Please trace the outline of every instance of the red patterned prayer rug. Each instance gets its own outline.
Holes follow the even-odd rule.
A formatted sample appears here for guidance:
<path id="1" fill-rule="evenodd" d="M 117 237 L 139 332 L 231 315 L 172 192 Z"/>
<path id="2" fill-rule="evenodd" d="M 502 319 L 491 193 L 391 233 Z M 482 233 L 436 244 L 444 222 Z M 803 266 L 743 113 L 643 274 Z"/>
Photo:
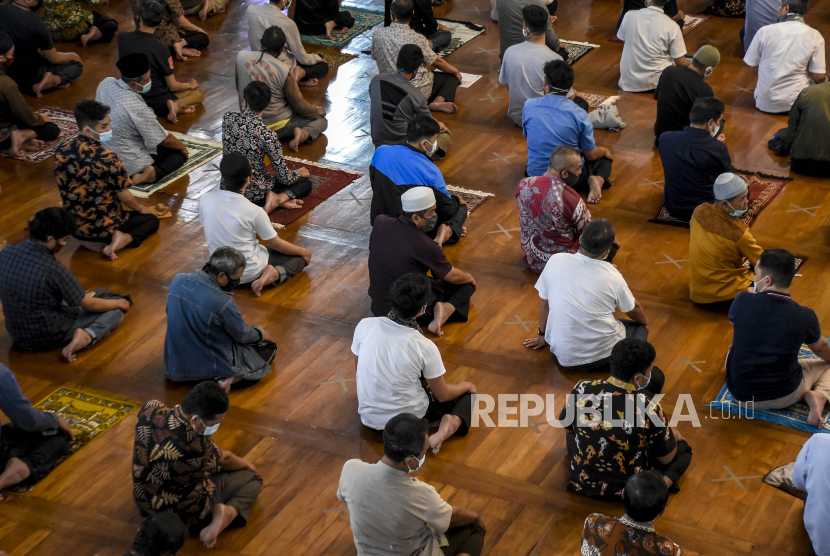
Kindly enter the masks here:
<path id="1" fill-rule="evenodd" d="M 310 173 L 309 178 L 313 184 L 312 192 L 302 199 L 304 203 L 301 209 L 285 209 L 279 208 L 269 214 L 272 222 L 283 225 L 288 225 L 327 199 L 359 179 L 364 173 L 351 170 L 340 169 L 323 164 L 285 156 L 286 163 L 289 169 L 294 170 L 304 167 L 308 169 Z M 265 168 L 273 175 L 273 170 L 270 164 Z"/>
<path id="2" fill-rule="evenodd" d="M 808 256 L 794 255 L 795 263 L 795 271 L 798 272 L 803 265 L 809 258 Z M 751 266 L 749 260 L 745 260 L 742 266 L 747 267 Z"/>
<path id="3" fill-rule="evenodd" d="M 467 204 L 468 214 L 471 213 L 484 203 L 490 197 L 494 197 L 494 195 L 480 191 L 464 189 L 450 185 L 448 185 L 447 188 L 449 192 L 457 196 Z"/>
<path id="4" fill-rule="evenodd" d="M 684 19 L 683 34 L 684 37 L 705 22 L 711 15 L 690 14 L 686 14 Z M 611 42 L 623 43 L 624 41 L 621 40 L 615 35 L 608 39 Z"/>
<path id="5" fill-rule="evenodd" d="M 593 93 L 589 93 L 574 91 L 576 95 L 584 99 L 588 104 L 590 108 L 596 108 L 602 104 L 606 100 L 611 97 L 608 95 L 604 95 Z"/>
<path id="6" fill-rule="evenodd" d="M 48 117 L 60 128 L 60 136 L 55 140 L 50 142 L 46 142 L 44 148 L 37 151 L 24 153 L 21 157 L 16 159 L 36 164 L 53 157 L 55 149 L 65 140 L 75 137 L 79 132 L 73 113 L 71 111 L 58 107 L 45 107 L 35 112 Z M 0 155 L 12 158 L 7 152 L 0 152 Z"/>
<path id="7" fill-rule="evenodd" d="M 749 207 L 746 213 L 737 219 L 751 226 L 762 210 L 771 203 L 787 182 L 792 180 L 792 178 L 749 172 L 740 170 L 736 172 L 747 180 L 750 192 L 750 198 Z M 655 217 L 649 220 L 650 222 L 688 228 L 690 227 L 689 223 L 673 218 L 662 204 Z"/>

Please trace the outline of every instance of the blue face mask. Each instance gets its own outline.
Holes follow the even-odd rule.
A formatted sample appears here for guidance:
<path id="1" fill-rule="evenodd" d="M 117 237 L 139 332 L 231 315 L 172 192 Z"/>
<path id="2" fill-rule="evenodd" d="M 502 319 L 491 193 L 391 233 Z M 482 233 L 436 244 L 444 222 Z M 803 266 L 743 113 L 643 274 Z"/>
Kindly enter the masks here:
<path id="1" fill-rule="evenodd" d="M 734 211 L 730 213 L 730 216 L 737 217 L 739 217 L 743 215 L 747 212 L 747 209 L 743 209 L 739 210 L 733 208 L 731 204 L 727 201 L 726 202 L 728 206 Z"/>
<path id="2" fill-rule="evenodd" d="M 152 84 L 152 79 L 151 79 L 146 83 L 148 84 L 143 85 L 141 90 L 137 91 L 140 94 L 145 94 L 150 91 Z"/>
<path id="3" fill-rule="evenodd" d="M 651 376 L 646 377 L 644 374 L 640 373 L 640 377 L 641 376 L 646 379 L 646 383 L 638 388 L 640 390 L 645 390 L 648 386 L 650 382 L 651 378 Z"/>
<path id="4" fill-rule="evenodd" d="M 208 436 L 212 435 L 218 431 L 220 424 L 221 423 L 217 423 L 211 426 L 207 426 L 204 421 L 200 416 L 199 419 L 205 427 L 205 431 L 199 434 L 204 436 Z"/>
<path id="5" fill-rule="evenodd" d="M 111 129 L 105 132 L 99 133 L 87 127 L 93 134 L 98 136 L 98 141 L 102 143 L 106 143 L 112 140 L 113 136 L 113 130 Z"/>
<path id="6" fill-rule="evenodd" d="M 438 146 L 436 140 L 436 142 L 432 144 L 431 150 L 427 150 L 425 154 L 428 156 L 432 156 L 437 150 Z M 425 140 L 424 139 L 421 143 L 422 148 L 423 146 L 424 141 L 425 142 L 429 144 L 429 142 Z"/>

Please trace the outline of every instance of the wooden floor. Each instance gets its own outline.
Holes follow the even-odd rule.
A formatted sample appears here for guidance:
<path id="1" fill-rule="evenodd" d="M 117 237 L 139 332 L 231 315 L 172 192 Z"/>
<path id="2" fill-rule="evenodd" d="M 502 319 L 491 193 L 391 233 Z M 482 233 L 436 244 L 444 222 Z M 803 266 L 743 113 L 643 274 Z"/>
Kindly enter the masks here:
<path id="1" fill-rule="evenodd" d="M 619 111 L 628 125 L 621 133 L 596 131 L 596 141 L 614 153 L 613 186 L 591 213 L 612 220 L 623 246 L 615 262 L 649 315 L 658 364 L 667 374 L 664 405 L 670 412 L 678 395 L 691 393 L 703 427 L 680 426 L 695 452 L 692 464 L 657 529 L 691 552 L 721 556 L 810 554 L 811 548 L 802 524 L 803 502 L 765 485 L 758 478 L 774 467 L 794 460 L 808 435 L 762 422 L 726 420 L 704 408 L 725 383 L 723 363 L 732 333 L 726 317 L 700 311 L 688 301 L 688 230 L 647 223 L 661 203 L 661 164 L 653 144 L 654 101 L 650 95 L 621 93 L 616 87 L 622 45 L 609 42 L 620 6 L 616 0 L 560 1 L 557 30 L 561 38 L 602 45 L 574 65 L 578 91 L 621 95 Z M 266 485 L 247 527 L 222 534 L 213 555 L 355 555 L 347 516 L 335 496 L 341 465 L 352 457 L 375 462 L 383 450 L 378 437 L 365 433 L 358 418 L 351 339 L 356 322 L 369 315 L 367 266 L 369 185 L 364 177 L 292 225 L 282 235 L 314 252 L 313 264 L 298 277 L 256 299 L 249 290 L 239 290 L 235 298 L 249 322 L 262 324 L 280 344 L 273 372 L 257 385 L 231 393 L 232 408 L 216 436 L 218 444 L 254 460 Z M 473 273 L 479 285 L 468 324 L 448 326 L 438 343 L 451 381 L 473 380 L 482 394 L 566 394 L 580 375 L 558 370 L 549 352 L 526 351 L 521 342 L 536 327 L 538 304 L 533 275 L 521 263 L 515 190 L 524 170 L 526 146 L 520 130 L 506 117 L 508 91 L 498 84 L 498 29 L 489 19 L 488 0 L 451 0 L 438 14 L 485 25 L 488 31 L 450 56 L 449 61 L 463 72 L 484 75 L 471 89 L 458 89 L 459 114 L 437 116 L 454 132 L 452 154 L 439 165 L 449 183 L 496 194 L 468 219 L 469 237 L 445 251 L 456 266 Z M 57 352 L 30 354 L 14 349 L 4 327 L 0 333 L 0 359 L 15 371 L 26 395 L 35 401 L 68 381 L 138 399 L 179 403 L 187 390 L 162 377 L 167 285 L 176 274 L 201 268 L 208 254 L 197 212 L 198 196 L 217 185 L 217 174 L 196 172 L 150 200 L 170 205 L 175 216 L 138 250 L 124 250 L 114 263 L 71 244 L 58 255 L 87 288 L 103 286 L 132 295 L 135 304 L 114 334 L 67 365 Z M 486 555 L 544 556 L 577 554 L 583 519 L 593 511 L 621 515 L 621 506 L 593 502 L 567 491 L 564 432 L 541 423 L 527 428 L 474 429 L 465 439 L 453 439 L 415 475 L 433 484 L 448 501 L 480 511 L 487 525 Z M 16 556 L 121 555 L 129 546 L 140 521 L 130 493 L 134 414 L 58 467 L 29 494 L 0 502 L 0 548 Z M 824 325 L 830 325 L 830 299 L 824 294 L 830 271 L 830 183 L 796 176 L 753 226 L 753 234 L 763 247 L 781 247 L 811 258 L 792 288 L 795 299 L 815 309 Z M 712 18 L 685 38 L 690 53 L 705 43 L 719 47 L 723 61 L 709 81 L 726 106 L 727 143 L 738 168 L 789 174 L 787 160 L 770 154 L 765 142 L 787 119 L 756 112 L 753 102 L 754 75 L 741 61 L 740 19 Z M 376 64 L 364 54 L 304 94 L 329 110 L 329 129 L 315 144 L 303 146 L 298 156 L 365 171 L 373 152 L 368 132 L 368 83 Z M 196 78 L 206 92 L 205 106 L 170 129 L 220 141 L 222 113 L 238 108 L 233 78 L 234 52 L 248 47 L 245 5 L 235 0 L 224 14 L 204 23 L 212 42 L 201 58 L 176 65 L 178 79 Z M 0 158 L 0 241 L 21 242 L 26 221 L 37 210 L 60 203 L 49 161 L 36 165 Z M 98 82 L 115 72 L 115 44 L 62 47 L 82 53 L 86 73 L 71 88 L 29 101 L 34 105 L 71 107 L 82 98 L 93 98 Z M 818 0 L 805 20 L 826 34 L 830 29 L 830 0 Z M 126 31 L 132 29 L 127 0 L 110 0 L 109 11 Z M 196 538 L 188 540 L 182 555 L 206 554 Z"/>

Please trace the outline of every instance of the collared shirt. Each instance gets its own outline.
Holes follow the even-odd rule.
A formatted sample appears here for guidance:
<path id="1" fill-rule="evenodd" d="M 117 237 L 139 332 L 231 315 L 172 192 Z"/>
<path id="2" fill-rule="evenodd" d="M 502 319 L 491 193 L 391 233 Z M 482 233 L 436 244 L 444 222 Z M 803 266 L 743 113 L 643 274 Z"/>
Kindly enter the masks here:
<path id="1" fill-rule="evenodd" d="M 0 411 L 19 429 L 32 432 L 40 432 L 45 436 L 50 436 L 57 433 L 59 424 L 58 414 L 36 410 L 29 399 L 25 397 L 13 372 L 0 362 Z M 2 435 L 2 428 L 0 428 L 0 435 Z"/>
<path id="2" fill-rule="evenodd" d="M 21 244 L 6 246 L 0 253 L 0 300 L 2 304 L 6 328 L 14 343 L 18 348 L 29 351 L 40 351 L 54 349 L 62 345 L 79 314 L 79 307 L 85 296 L 85 290 L 66 267 L 54 258 L 53 254 L 44 246 L 30 239 Z"/>
<path id="3" fill-rule="evenodd" d="M 830 437 L 824 434 L 815 434 L 806 441 L 799 454 L 792 471 L 792 479 L 795 487 L 807 492 L 803 516 L 803 521 L 817 556 L 828 556 L 830 552 L 830 530 L 827 526 L 827 522 L 830 517 L 830 474 L 826 463 L 830 460 Z"/>
<path id="4" fill-rule="evenodd" d="M 828 141 L 828 129 L 830 129 L 830 81 L 804 89 L 798 96 L 790 112 L 787 131 L 784 138 L 784 143 L 789 149 L 790 159 L 817 161 L 825 162 L 830 167 L 830 141 Z"/>
<path id="5" fill-rule="evenodd" d="M 550 94 L 543 97 L 527 100 L 522 111 L 522 121 L 523 133 L 527 140 L 528 157 L 527 172 L 528 176 L 542 176 L 547 170 L 551 153 L 557 147 L 565 145 L 584 152 L 596 149 L 593 133 L 594 129 L 586 112 L 572 101 L 561 95 Z"/>
<path id="6" fill-rule="evenodd" d="M 73 41 L 79 39 L 80 35 L 87 34 L 93 23 L 93 12 L 82 9 L 77 0 L 44 0 L 43 5 L 37 13 L 44 21 L 50 29 L 54 41 Z M 107 0 L 92 0 L 86 3 L 92 6 L 103 6 Z"/>
<path id="7" fill-rule="evenodd" d="M 548 5 L 552 2 L 549 0 L 499 0 L 496 5 L 499 39 L 499 57 L 503 59 L 506 50 L 515 45 L 526 41 L 522 31 L 523 25 L 522 9 L 529 5 L 537 5 L 548 11 Z M 548 17 L 546 23 L 546 38 L 545 43 L 549 49 L 557 51 L 560 47 L 560 41 L 553 29 Z"/>
<path id="8" fill-rule="evenodd" d="M 626 92 L 640 92 L 655 89 L 662 71 L 673 64 L 674 60 L 686 54 L 686 48 L 682 33 L 678 25 L 663 13 L 663 9 L 650 5 L 648 8 L 627 12 L 617 33 L 617 37 L 625 42 L 621 59 L 619 87 Z"/>
<path id="9" fill-rule="evenodd" d="M 222 130 L 223 154 L 236 153 L 243 154 L 250 162 L 252 169 L 252 180 L 245 192 L 245 197 L 251 201 L 259 201 L 265 198 L 267 192 L 273 190 L 275 182 L 285 186 L 295 183 L 299 178 L 299 174 L 287 168 L 278 134 L 267 127 L 256 113 L 246 110 L 242 112 L 228 112 L 223 116 Z M 266 155 L 276 175 L 271 175 L 266 169 L 264 159 Z"/>
<path id="10" fill-rule="evenodd" d="M 167 47 L 171 47 L 177 42 L 182 40 L 177 27 L 173 20 L 184 15 L 184 10 L 179 0 L 158 0 L 165 8 L 165 12 L 161 22 L 154 32 L 155 36 Z M 131 0 L 130 3 L 134 18 L 138 19 L 140 10 L 141 0 Z"/>
<path id="11" fill-rule="evenodd" d="M 668 539 L 656 533 L 652 523 L 644 523 L 635 521 L 626 515 L 620 518 L 616 518 L 597 513 L 593 513 L 587 518 L 584 525 L 581 542 L 581 554 L 587 556 L 616 556 L 622 554 L 635 554 L 639 556 L 681 556 L 685 554 L 679 546 Z"/>
<path id="12" fill-rule="evenodd" d="M 449 528 L 453 508 L 442 499 L 434 487 L 382 462 L 371 464 L 353 458 L 345 463 L 342 470 L 336 497 L 347 506 L 354 541 L 358 556 L 442 556 L 441 546 L 448 545 L 445 533 Z"/>
<path id="13" fill-rule="evenodd" d="M 318 54 L 312 54 L 305 51 L 297 25 L 292 19 L 282 13 L 275 4 L 269 2 L 261 5 L 252 5 L 247 8 L 248 36 L 252 51 L 261 51 L 261 39 L 266 29 L 272 26 L 277 26 L 284 32 L 288 48 L 284 50 L 279 59 L 292 67 L 296 62 L 305 65 L 311 65 L 323 61 L 322 57 Z"/>
<path id="14" fill-rule="evenodd" d="M 158 145 L 170 135 L 159 123 L 153 111 L 135 90 L 122 80 L 107 76 L 98 86 L 96 94 L 97 101 L 110 107 L 110 124 L 113 130 L 113 138 L 106 146 L 116 153 L 130 176 L 135 175 L 154 163 L 150 155 L 157 153 Z"/>
<path id="15" fill-rule="evenodd" d="M 41 126 L 46 123 L 42 116 L 33 112 L 20 92 L 18 85 L 7 73 L 6 68 L 0 63 L 0 141 L 6 140 L 11 134 L 13 126 L 23 129 Z"/>
<path id="16" fill-rule="evenodd" d="M 814 82 L 810 73 L 822 74 L 826 72 L 825 55 L 825 40 L 817 30 L 805 24 L 802 18 L 789 16 L 783 21 L 761 28 L 755 36 L 744 58 L 744 62 L 750 66 L 758 66 L 758 80 L 754 95 L 757 109 L 765 112 L 776 113 L 789 111 L 801 91 Z"/>
<path id="17" fill-rule="evenodd" d="M 393 73 L 398 72 L 397 63 L 397 58 L 401 48 L 407 44 L 414 44 L 420 47 L 424 56 L 424 64 L 417 71 L 412 80 L 412 85 L 419 89 L 427 99 L 431 96 L 434 78 L 433 73 L 425 68 L 434 63 L 437 55 L 432 49 L 426 37 L 414 31 L 407 25 L 393 22 L 390 26 L 376 29 L 372 37 L 371 57 L 377 62 L 379 73 Z"/>
<path id="18" fill-rule="evenodd" d="M 664 172 L 664 202 L 667 209 L 674 218 L 689 221 L 695 208 L 701 204 L 715 202 L 713 188 L 716 178 L 722 173 L 734 171 L 727 146 L 722 142 L 711 136 L 708 130 L 689 126 L 680 131 L 665 132 L 660 139 L 659 152 Z"/>
<path id="19" fill-rule="evenodd" d="M 109 238 L 129 217 L 129 213 L 125 212 L 117 194 L 132 185 L 130 178 L 117 155 L 98 141 L 80 134 L 74 138 L 65 141 L 56 148 L 54 171 L 63 206 L 75 214 L 79 226 L 73 235 L 78 238 L 92 241 Z"/>
<path id="20" fill-rule="evenodd" d="M 664 132 L 671 131 L 680 131 L 690 124 L 690 111 L 697 98 L 714 96 L 712 88 L 704 82 L 704 77 L 690 67 L 676 66 L 668 66 L 662 72 L 653 96 L 657 101 L 657 115 L 654 130 L 655 136 L 659 139 Z"/>
<path id="21" fill-rule="evenodd" d="M 521 232 L 521 245 L 525 253 L 525 262 L 530 269 L 538 273 L 542 272 L 551 255 L 557 253 L 575 253 L 579 247 L 579 238 L 585 227 L 591 220 L 591 215 L 580 195 L 557 177 L 547 172 L 543 176 L 526 178 L 520 181 L 517 193 Z"/>
<path id="22" fill-rule="evenodd" d="M 209 436 L 199 434 L 183 417 L 179 405 L 170 410 L 157 400 L 151 400 L 143 405 L 138 414 L 135 439 L 132 475 L 134 487 L 133 492 L 134 500 L 144 518 L 166 510 L 179 515 L 189 528 L 211 517 L 215 487 L 210 477 L 220 472 L 221 451 Z"/>
<path id="23" fill-rule="evenodd" d="M 509 96 L 508 116 L 518 125 L 522 126 L 522 112 L 525 102 L 531 98 L 538 98 L 544 96 L 545 78 L 543 68 L 547 61 L 562 60 L 562 57 L 543 44 L 536 44 L 526 41 L 512 46 L 505 51 L 499 76 L 499 83 L 508 86 Z"/>

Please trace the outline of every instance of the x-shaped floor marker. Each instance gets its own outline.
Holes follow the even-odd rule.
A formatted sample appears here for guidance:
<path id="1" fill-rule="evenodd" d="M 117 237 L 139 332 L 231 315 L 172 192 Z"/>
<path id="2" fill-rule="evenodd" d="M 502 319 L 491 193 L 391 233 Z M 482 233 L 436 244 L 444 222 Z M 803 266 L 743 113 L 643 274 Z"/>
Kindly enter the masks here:
<path id="1" fill-rule="evenodd" d="M 503 96 L 493 97 L 492 94 L 488 93 L 486 98 L 481 98 L 478 100 L 489 100 L 493 103 L 497 103 L 496 102 L 497 99 L 501 99 L 505 98 Z"/>
<path id="2" fill-rule="evenodd" d="M 803 212 L 808 214 L 812 216 L 816 216 L 815 213 L 811 212 L 814 208 L 815 209 L 821 208 L 821 206 L 807 207 L 801 207 L 792 203 L 789 203 L 790 206 L 795 207 L 794 209 L 785 211 L 788 213 L 793 212 Z"/>
<path id="3" fill-rule="evenodd" d="M 355 293 L 360 291 L 360 287 L 358 286 L 351 285 L 344 282 L 342 282 L 335 287 L 341 287 L 346 290 L 347 290 L 349 294 L 353 296 L 357 294 Z"/>
<path id="4" fill-rule="evenodd" d="M 649 179 L 645 179 L 644 178 L 643 183 L 638 184 L 637 187 L 652 185 L 661 189 L 663 189 L 663 185 L 659 185 L 664 183 L 664 180 L 661 180 L 653 181 Z"/>
<path id="5" fill-rule="evenodd" d="M 712 479 L 711 482 L 719 482 L 734 481 L 742 490 L 746 491 L 748 490 L 741 480 L 763 478 L 763 475 L 758 475 L 741 477 L 737 477 L 734 473 L 728 466 L 724 465 L 723 467 L 726 472 L 730 475 L 728 478 Z"/>
<path id="6" fill-rule="evenodd" d="M 513 236 L 508 232 L 515 231 L 520 231 L 520 229 L 505 229 L 500 223 L 496 223 L 500 230 L 491 231 L 487 232 L 488 234 L 499 233 L 503 233 L 508 236 L 507 237 L 512 239 Z"/>
<path id="7" fill-rule="evenodd" d="M 679 365 L 690 366 L 698 372 L 703 372 L 696 364 L 705 364 L 707 361 L 692 361 L 685 357 L 686 356 L 681 356 L 682 362 L 677 362 L 672 365 Z"/>
<path id="8" fill-rule="evenodd" d="M 750 93 L 754 93 L 754 90 L 741 87 L 736 87 L 732 89 L 736 91 L 742 91 Z"/>
<path id="9" fill-rule="evenodd" d="M 349 392 L 346 383 L 348 381 L 356 381 L 356 378 L 345 378 L 339 369 L 336 373 L 337 377 L 338 375 L 338 380 L 328 381 L 322 382 L 321 385 L 334 384 L 340 384 L 344 392 Z"/>
<path id="10" fill-rule="evenodd" d="M 481 15 L 483 12 L 486 13 L 486 10 L 481 10 L 480 8 L 476 7 L 472 9 L 466 9 L 465 11 L 471 12 L 469 11 L 474 11 L 479 15 Z"/>
<path id="11" fill-rule="evenodd" d="M 688 259 L 674 259 L 664 253 L 663 256 L 669 260 L 663 261 L 658 261 L 654 264 L 672 264 L 678 268 L 682 268 L 682 265 L 678 263 L 688 261 Z"/>
<path id="12" fill-rule="evenodd" d="M 336 508 L 332 509 L 324 510 L 323 513 L 333 513 L 344 512 L 349 515 L 349 511 L 348 508 L 344 505 L 343 504 L 340 508 Z"/>
<path id="13" fill-rule="evenodd" d="M 514 321 L 507 321 L 503 323 L 509 325 L 514 324 L 518 324 L 523 327 L 525 331 L 529 332 L 531 331 L 527 324 L 535 324 L 539 321 L 523 321 L 517 314 L 513 316 L 518 320 Z"/>
<path id="14" fill-rule="evenodd" d="M 370 132 L 367 131 L 363 129 L 359 129 L 358 132 L 358 137 L 369 136 L 371 136 Z"/>
<path id="15" fill-rule="evenodd" d="M 494 56 L 497 49 L 484 49 L 480 47 L 479 46 L 477 52 L 473 52 L 474 54 L 483 53 L 494 54 Z"/>
<path id="16" fill-rule="evenodd" d="M 517 155 L 513 155 L 503 156 L 495 152 L 491 152 L 496 158 L 488 160 L 491 162 L 500 160 L 512 165 L 512 163 L 507 159 L 519 156 Z"/>
<path id="17" fill-rule="evenodd" d="M 354 193 L 350 191 L 348 195 L 352 198 L 345 198 L 333 199 L 331 200 L 338 201 L 354 201 L 358 203 L 358 205 L 362 206 L 362 201 L 371 201 L 371 198 L 357 198 L 354 194 Z"/>

